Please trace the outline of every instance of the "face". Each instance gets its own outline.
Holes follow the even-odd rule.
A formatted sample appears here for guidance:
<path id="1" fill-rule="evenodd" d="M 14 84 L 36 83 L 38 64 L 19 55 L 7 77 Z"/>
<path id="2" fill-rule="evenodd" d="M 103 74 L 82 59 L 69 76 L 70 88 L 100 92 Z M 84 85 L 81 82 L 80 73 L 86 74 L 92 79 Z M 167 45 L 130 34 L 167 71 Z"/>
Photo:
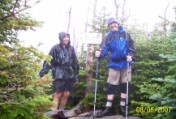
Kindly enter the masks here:
<path id="1" fill-rule="evenodd" d="M 65 35 L 63 39 L 63 42 L 66 46 L 68 44 L 70 39 L 68 35 Z"/>
<path id="2" fill-rule="evenodd" d="M 108 25 L 108 26 L 111 31 L 118 31 L 118 23 L 114 22 L 113 22 Z"/>

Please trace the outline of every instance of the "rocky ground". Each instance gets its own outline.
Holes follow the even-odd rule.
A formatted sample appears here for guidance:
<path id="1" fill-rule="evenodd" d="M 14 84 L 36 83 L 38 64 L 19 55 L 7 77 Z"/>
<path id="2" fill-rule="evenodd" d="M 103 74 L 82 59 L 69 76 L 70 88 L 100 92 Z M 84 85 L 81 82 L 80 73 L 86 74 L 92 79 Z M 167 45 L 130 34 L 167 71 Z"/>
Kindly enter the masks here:
<path id="1" fill-rule="evenodd" d="M 66 110 L 65 109 L 64 114 L 66 117 L 65 119 L 125 119 L 127 118 L 121 115 L 115 115 L 102 117 L 100 118 L 93 116 L 93 112 L 87 112 L 80 114 L 76 116 L 75 117 L 75 113 L 71 110 L 68 111 Z M 47 114 L 50 118 L 51 117 L 57 113 L 59 112 L 57 111 L 48 111 L 50 112 L 46 112 L 46 116 Z M 128 116 L 127 119 L 139 119 L 141 118 L 130 116 Z M 59 117 L 60 116 L 55 116 L 55 118 L 53 119 L 64 119 Z M 98 112 L 97 110 L 95 114 Z"/>
<path id="2" fill-rule="evenodd" d="M 116 115 L 101 117 L 101 118 L 90 116 L 82 116 L 80 115 L 76 117 L 71 117 L 67 119 L 126 119 L 126 117 L 124 117 L 121 115 Z M 128 116 L 127 119 L 141 119 L 136 117 L 130 116 Z"/>
<path id="3" fill-rule="evenodd" d="M 120 115 L 115 115 L 113 116 L 108 116 L 100 118 L 93 117 L 95 118 L 91 117 L 72 117 L 67 119 L 126 119 L 126 117 L 124 117 Z M 128 116 L 127 119 L 140 119 L 140 118 L 130 116 L 129 118 Z"/>

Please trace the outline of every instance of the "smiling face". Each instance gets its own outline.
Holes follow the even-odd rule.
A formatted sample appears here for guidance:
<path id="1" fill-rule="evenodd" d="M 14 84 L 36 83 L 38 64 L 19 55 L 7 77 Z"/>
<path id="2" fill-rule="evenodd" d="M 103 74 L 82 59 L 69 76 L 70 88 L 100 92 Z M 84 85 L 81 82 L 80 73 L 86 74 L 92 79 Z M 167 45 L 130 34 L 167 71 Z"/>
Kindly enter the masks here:
<path id="1" fill-rule="evenodd" d="M 69 35 L 65 35 L 63 39 L 63 43 L 66 45 L 69 43 L 70 39 Z"/>
<path id="2" fill-rule="evenodd" d="M 108 26 L 111 31 L 118 31 L 118 23 L 117 22 L 113 22 L 108 25 Z"/>

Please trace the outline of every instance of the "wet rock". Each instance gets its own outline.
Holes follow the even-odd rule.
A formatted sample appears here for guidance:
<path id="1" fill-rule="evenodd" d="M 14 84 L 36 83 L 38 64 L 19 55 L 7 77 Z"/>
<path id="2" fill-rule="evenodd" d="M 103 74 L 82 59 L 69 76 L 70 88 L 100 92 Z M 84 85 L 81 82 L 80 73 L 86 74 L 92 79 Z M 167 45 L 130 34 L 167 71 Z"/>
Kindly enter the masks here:
<path id="1" fill-rule="evenodd" d="M 99 118 L 95 116 L 92 116 L 94 115 L 94 112 L 86 112 L 76 115 L 75 116 L 75 112 L 73 108 L 72 110 L 64 110 L 63 113 L 65 117 L 66 118 L 62 118 L 58 115 L 57 114 L 59 111 L 60 110 L 56 111 L 52 111 L 46 112 L 46 115 L 55 119 L 125 119 L 127 118 L 121 115 L 117 115 L 107 116 Z M 129 115 L 127 119 L 139 119 L 141 118 L 130 116 Z M 95 112 L 95 114 L 96 116 L 96 114 L 99 110 Z M 54 118 L 54 115 L 57 115 L 57 117 L 55 116 Z"/>

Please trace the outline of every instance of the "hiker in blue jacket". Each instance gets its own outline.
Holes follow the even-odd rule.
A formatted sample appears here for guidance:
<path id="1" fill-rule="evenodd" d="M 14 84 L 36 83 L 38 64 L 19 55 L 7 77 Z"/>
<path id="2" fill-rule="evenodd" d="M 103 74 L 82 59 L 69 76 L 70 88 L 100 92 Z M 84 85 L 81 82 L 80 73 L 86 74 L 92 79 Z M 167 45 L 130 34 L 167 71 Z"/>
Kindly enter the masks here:
<path id="1" fill-rule="evenodd" d="M 77 83 L 78 81 L 78 75 L 79 67 L 77 58 L 75 53 L 74 46 L 73 48 L 70 44 L 70 36 L 68 33 L 64 32 L 60 32 L 59 35 L 60 43 L 53 46 L 50 51 L 49 54 L 52 58 L 50 62 L 50 64 L 45 61 L 43 65 L 43 67 L 39 74 L 41 78 L 41 80 L 45 80 L 43 76 L 48 73 L 51 68 L 52 72 L 52 78 L 54 79 L 53 84 L 53 91 L 55 92 L 53 101 L 55 102 L 54 109 L 55 110 L 64 110 L 66 104 L 71 91 L 73 91 L 74 87 L 74 83 Z M 71 68 L 72 68 L 74 73 L 72 74 Z M 61 97 L 61 102 L 60 100 Z"/>
<path id="2" fill-rule="evenodd" d="M 114 95 L 118 86 L 120 86 L 121 91 L 120 98 L 120 105 L 122 114 L 125 115 L 126 113 L 126 100 L 127 94 L 126 96 L 127 86 L 127 80 L 130 81 L 131 81 L 131 65 L 133 60 L 135 56 L 136 48 L 130 34 L 123 30 L 121 26 L 119 24 L 116 19 L 111 17 L 107 20 L 108 24 L 109 31 L 103 39 L 101 44 L 99 50 L 95 52 L 95 56 L 98 57 L 99 60 L 101 60 L 107 56 L 109 53 L 110 58 L 109 65 L 109 72 L 107 80 L 108 87 L 107 96 L 106 108 L 100 113 L 96 116 L 103 117 L 101 116 L 106 116 L 111 114 L 113 110 L 112 109 L 112 104 L 114 99 Z"/>

